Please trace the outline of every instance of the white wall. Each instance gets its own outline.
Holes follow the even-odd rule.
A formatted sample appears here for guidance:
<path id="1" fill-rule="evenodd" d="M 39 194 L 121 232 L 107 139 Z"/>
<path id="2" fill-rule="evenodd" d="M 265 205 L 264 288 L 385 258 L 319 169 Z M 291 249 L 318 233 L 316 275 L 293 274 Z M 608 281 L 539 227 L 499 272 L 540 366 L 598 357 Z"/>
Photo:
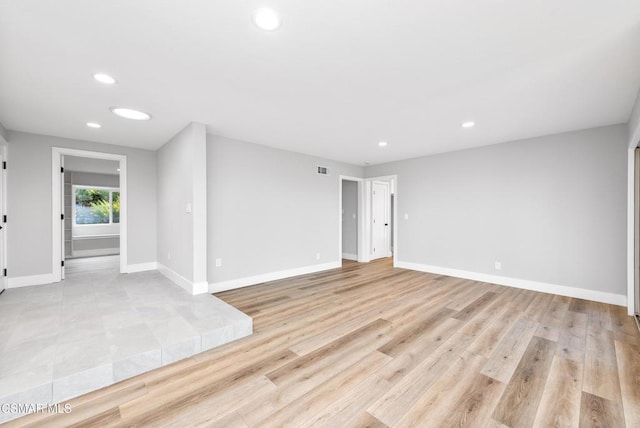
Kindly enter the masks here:
<path id="1" fill-rule="evenodd" d="M 207 135 L 208 202 L 208 276 L 211 290 L 231 288 L 277 277 L 282 273 L 295 274 L 340 265 L 338 234 L 339 223 L 339 175 L 362 177 L 363 168 L 217 136 Z M 330 176 L 317 175 L 317 166 L 329 166 Z M 215 267 L 216 258 L 222 259 L 222 266 Z"/>
<path id="2" fill-rule="evenodd" d="M 206 176 L 206 129 L 204 125 L 192 122 L 158 150 L 157 160 L 158 180 L 158 242 L 157 257 L 161 271 L 192 293 L 207 291 L 206 278 L 206 244 L 207 234 L 206 213 L 207 207 Z M 187 206 L 191 206 L 191 212 L 187 212 Z"/>
<path id="3" fill-rule="evenodd" d="M 8 204 L 7 211 L 10 227 L 7 228 L 8 242 L 8 263 L 9 277 L 33 276 L 51 274 L 52 257 L 51 184 L 52 147 L 70 148 L 126 155 L 128 163 L 128 265 L 156 262 L 156 152 L 112 145 L 18 132 L 9 131 L 8 194 Z"/>
<path id="4" fill-rule="evenodd" d="M 493 280 L 516 284 L 521 280 L 573 288 L 551 287 L 560 294 L 578 291 L 582 296 L 624 304 L 626 293 L 626 232 L 627 128 L 624 124 L 549 136 L 368 167 L 366 173 L 367 177 L 398 174 L 397 200 L 398 208 L 398 250 L 402 263 L 410 263 L 428 270 L 454 270 L 458 273 L 491 275 Z M 494 269 L 494 261 L 501 261 L 502 270 Z"/>
<path id="5" fill-rule="evenodd" d="M 99 174 L 114 175 L 118 175 L 119 162 L 111 160 L 79 157 L 66 155 L 64 156 L 65 170 L 80 172 L 95 173 Z"/>
<path id="6" fill-rule="evenodd" d="M 357 192 L 358 182 L 343 180 L 342 185 L 342 252 L 348 256 L 357 260 L 357 231 L 358 225 L 357 218 L 358 196 Z"/>

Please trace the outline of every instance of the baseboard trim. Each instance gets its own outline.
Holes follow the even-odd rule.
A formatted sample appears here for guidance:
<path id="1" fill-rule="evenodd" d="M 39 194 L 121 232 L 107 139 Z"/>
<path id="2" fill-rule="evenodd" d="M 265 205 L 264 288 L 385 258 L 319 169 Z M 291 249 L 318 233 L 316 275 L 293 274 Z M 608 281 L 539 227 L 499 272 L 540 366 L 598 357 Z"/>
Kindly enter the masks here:
<path id="1" fill-rule="evenodd" d="M 208 289 L 210 293 L 214 293 L 231 290 L 244 287 L 258 284 L 292 277 L 307 274 L 333 269 L 341 267 L 341 262 L 337 261 L 322 264 L 314 265 L 291 269 L 263 274 L 231 280 L 209 283 Z"/>
<path id="2" fill-rule="evenodd" d="M 208 285 L 204 286 L 200 283 L 195 284 L 171 269 L 157 262 L 157 270 L 163 275 L 178 285 L 190 294 L 193 295 L 206 293 L 208 289 Z"/>
<path id="3" fill-rule="evenodd" d="M 120 253 L 120 248 L 107 248 L 105 249 L 79 250 L 72 251 L 72 257 L 93 257 L 97 256 L 116 255 Z"/>
<path id="4" fill-rule="evenodd" d="M 342 259 L 350 260 L 355 261 L 357 261 L 357 254 L 347 253 L 342 253 Z"/>
<path id="5" fill-rule="evenodd" d="M 547 293 L 589 300 L 621 306 L 627 306 L 627 297 L 623 295 L 554 284 L 514 278 L 480 273 L 408 262 L 396 261 L 395 267 L 418 271 L 450 276 L 506 286 L 534 291 Z"/>
<path id="6" fill-rule="evenodd" d="M 148 263 L 132 264 L 128 265 L 127 268 L 127 273 L 132 273 L 148 271 L 157 270 L 158 268 L 158 263 L 156 262 L 146 262 Z"/>
<path id="7" fill-rule="evenodd" d="M 46 274 L 29 276 L 13 277 L 9 277 L 7 283 L 7 288 L 17 288 L 36 285 L 50 284 L 53 280 L 53 275 L 50 273 Z"/>

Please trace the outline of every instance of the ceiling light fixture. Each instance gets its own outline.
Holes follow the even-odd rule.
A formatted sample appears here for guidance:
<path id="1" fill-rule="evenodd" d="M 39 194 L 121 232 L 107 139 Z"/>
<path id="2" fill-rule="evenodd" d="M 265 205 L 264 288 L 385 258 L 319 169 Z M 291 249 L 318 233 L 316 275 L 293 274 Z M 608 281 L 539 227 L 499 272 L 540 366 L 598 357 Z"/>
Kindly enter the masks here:
<path id="1" fill-rule="evenodd" d="M 101 128 L 101 125 L 99 123 L 93 122 L 87 122 L 86 125 L 87 127 L 94 128 Z"/>
<path id="2" fill-rule="evenodd" d="M 120 117 L 128 119 L 142 121 L 151 119 L 150 115 L 144 112 L 133 109 L 128 108 L 116 107 L 111 107 L 111 112 Z"/>
<path id="3" fill-rule="evenodd" d="M 462 128 L 471 128 L 475 126 L 475 122 L 471 121 L 468 121 L 461 124 Z"/>
<path id="4" fill-rule="evenodd" d="M 281 25 L 281 21 L 279 17 L 276 12 L 271 9 L 264 8 L 260 8 L 255 11 L 253 15 L 253 20 L 256 26 L 261 29 L 267 31 L 274 31 L 278 29 Z"/>
<path id="5" fill-rule="evenodd" d="M 379 147 L 385 147 L 389 144 L 385 141 L 380 141 L 378 144 Z"/>
<path id="6" fill-rule="evenodd" d="M 111 76 L 104 73 L 97 73 L 93 75 L 94 79 L 99 82 L 108 85 L 112 85 L 118 82 L 117 81 L 117 80 Z"/>

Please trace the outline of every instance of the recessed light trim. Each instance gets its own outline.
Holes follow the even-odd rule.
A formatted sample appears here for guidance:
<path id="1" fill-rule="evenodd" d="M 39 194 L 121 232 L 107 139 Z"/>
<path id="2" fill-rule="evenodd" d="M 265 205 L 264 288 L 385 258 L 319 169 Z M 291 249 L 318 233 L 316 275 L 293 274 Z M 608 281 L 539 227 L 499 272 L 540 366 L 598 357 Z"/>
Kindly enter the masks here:
<path id="1" fill-rule="evenodd" d="M 266 8 L 260 8 L 254 11 L 253 20 L 256 26 L 261 29 L 267 31 L 274 31 L 278 29 L 281 25 L 281 20 L 277 13 L 274 10 Z"/>
<path id="2" fill-rule="evenodd" d="M 120 107 L 111 107 L 110 109 L 112 113 L 120 117 L 133 120 L 143 121 L 151 119 L 151 115 L 147 113 L 137 110 L 128 108 Z"/>
<path id="3" fill-rule="evenodd" d="M 463 128 L 471 128 L 475 126 L 475 122 L 471 121 L 465 121 L 467 122 L 463 122 L 461 126 Z"/>
<path id="4" fill-rule="evenodd" d="M 88 127 L 98 129 L 96 128 L 101 128 L 101 125 L 99 123 L 93 122 L 87 122 L 86 125 Z"/>
<path id="5" fill-rule="evenodd" d="M 112 85 L 118 82 L 117 81 L 114 77 L 104 73 L 95 73 L 93 76 L 94 79 L 99 82 L 108 85 Z"/>
<path id="6" fill-rule="evenodd" d="M 381 147 L 385 147 L 389 144 L 385 141 L 380 141 L 379 143 L 378 141 L 378 146 Z"/>

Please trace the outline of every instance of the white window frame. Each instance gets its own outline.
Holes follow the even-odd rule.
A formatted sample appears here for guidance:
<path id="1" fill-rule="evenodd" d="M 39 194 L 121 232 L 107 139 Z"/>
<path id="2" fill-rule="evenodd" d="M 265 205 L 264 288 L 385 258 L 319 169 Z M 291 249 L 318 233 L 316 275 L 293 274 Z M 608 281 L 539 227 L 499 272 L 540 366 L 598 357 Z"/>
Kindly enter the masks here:
<path id="1" fill-rule="evenodd" d="M 120 188 L 110 187 L 97 186 L 79 185 L 72 185 L 72 221 L 73 227 L 87 227 L 85 226 L 93 227 L 101 225 L 108 226 L 106 225 L 121 224 L 119 223 L 113 223 L 113 209 L 112 204 L 113 192 L 117 192 L 120 193 Z M 109 213 L 109 223 L 84 224 L 80 224 L 76 223 L 76 189 L 89 189 L 104 190 L 109 191 L 109 204 L 110 208 Z"/>

